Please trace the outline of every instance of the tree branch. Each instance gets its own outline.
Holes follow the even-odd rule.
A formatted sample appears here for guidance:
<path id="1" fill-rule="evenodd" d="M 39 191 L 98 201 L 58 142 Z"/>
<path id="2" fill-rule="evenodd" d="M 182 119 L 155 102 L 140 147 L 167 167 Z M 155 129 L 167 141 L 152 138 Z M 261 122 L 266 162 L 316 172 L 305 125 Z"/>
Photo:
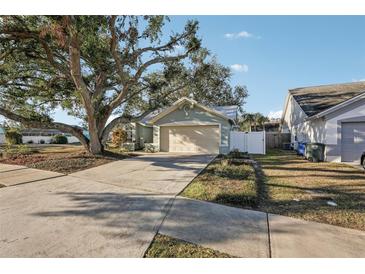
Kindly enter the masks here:
<path id="1" fill-rule="evenodd" d="M 70 61 L 70 67 L 71 75 L 76 87 L 80 92 L 82 98 L 84 102 L 84 105 L 88 113 L 93 111 L 91 102 L 90 93 L 88 88 L 82 76 L 80 58 L 81 60 L 80 48 L 78 39 L 76 31 L 73 29 L 70 16 L 65 16 L 70 37 L 69 49 Z"/>
<path id="2" fill-rule="evenodd" d="M 109 134 L 114 127 L 119 124 L 126 123 L 137 122 L 141 120 L 152 112 L 156 110 L 158 107 L 157 105 L 155 108 L 152 108 L 146 111 L 140 115 L 136 117 L 118 117 L 113 120 L 106 126 L 102 132 L 101 137 L 101 141 L 104 146 L 108 138 Z M 184 85 L 169 90 L 161 96 L 166 97 L 170 95 L 174 92 L 185 87 L 188 84 L 184 84 Z M 132 95 L 136 97 L 137 94 Z"/>
<path id="3" fill-rule="evenodd" d="M 33 127 L 47 129 L 57 129 L 65 133 L 67 133 L 71 134 L 77 138 L 84 146 L 88 151 L 89 144 L 89 140 L 84 135 L 81 128 L 73 126 L 68 125 L 63 123 L 55 122 L 46 122 L 28 119 L 27 118 L 0 107 L 0 114 L 9 119 L 20 123 L 26 127 Z"/>
<path id="4" fill-rule="evenodd" d="M 136 122 L 140 121 L 142 119 L 155 110 L 156 109 L 151 109 L 147 111 L 146 111 L 142 114 L 140 116 L 134 117 L 127 117 L 121 116 L 114 119 L 105 127 L 101 135 L 101 142 L 104 146 L 105 145 L 108 138 L 109 134 L 113 129 L 116 125 L 120 124 Z"/>

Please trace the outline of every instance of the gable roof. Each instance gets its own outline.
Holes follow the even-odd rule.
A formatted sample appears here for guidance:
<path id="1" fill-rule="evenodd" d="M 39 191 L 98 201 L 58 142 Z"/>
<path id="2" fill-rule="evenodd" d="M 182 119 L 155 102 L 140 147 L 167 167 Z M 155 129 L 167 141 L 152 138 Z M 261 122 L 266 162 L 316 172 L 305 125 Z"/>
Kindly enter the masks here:
<path id="1" fill-rule="evenodd" d="M 316 86 L 299 88 L 289 90 L 289 92 L 305 113 L 309 117 L 316 115 L 324 111 L 334 107 L 350 99 L 365 93 L 365 81 L 360 81 L 362 82 L 357 82 L 338 84 Z"/>
<path id="2" fill-rule="evenodd" d="M 180 98 L 182 99 L 177 100 L 174 104 L 169 107 L 159 109 L 151 113 L 142 119 L 140 122 L 145 124 L 148 123 L 153 123 L 175 110 L 181 105 L 187 102 L 191 103 L 195 106 L 197 106 L 205 110 L 206 111 L 225 119 L 229 120 L 233 122 L 236 118 L 237 116 L 238 106 L 223 106 L 207 107 L 200 104 L 196 101 L 192 99 L 185 97 Z"/>

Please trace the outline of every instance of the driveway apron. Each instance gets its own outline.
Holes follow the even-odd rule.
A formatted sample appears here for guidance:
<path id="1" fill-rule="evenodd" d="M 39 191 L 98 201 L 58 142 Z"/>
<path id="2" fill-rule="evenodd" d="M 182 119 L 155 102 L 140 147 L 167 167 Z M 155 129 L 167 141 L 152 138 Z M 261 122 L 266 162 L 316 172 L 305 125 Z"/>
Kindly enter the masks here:
<path id="1" fill-rule="evenodd" d="M 101 166 L 78 172 L 71 174 L 71 176 L 87 179 L 123 187 L 156 193 L 175 195 L 182 191 L 206 166 L 216 156 L 210 155 L 205 155 L 193 154 L 189 155 L 179 154 L 157 154 L 155 155 L 146 155 L 114 162 Z"/>

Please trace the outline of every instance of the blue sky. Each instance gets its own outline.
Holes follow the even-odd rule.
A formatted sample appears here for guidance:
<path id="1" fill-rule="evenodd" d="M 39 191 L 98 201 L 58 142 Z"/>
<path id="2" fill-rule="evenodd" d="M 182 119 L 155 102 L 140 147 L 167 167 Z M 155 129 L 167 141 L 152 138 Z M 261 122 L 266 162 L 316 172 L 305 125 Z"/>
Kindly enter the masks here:
<path id="1" fill-rule="evenodd" d="M 232 84 L 246 85 L 250 94 L 244 109 L 249 112 L 261 112 L 266 115 L 282 110 L 288 89 L 298 87 L 333 83 L 350 82 L 365 79 L 365 16 L 224 16 L 171 16 L 169 26 L 176 31 L 181 31 L 187 19 L 197 19 L 200 23 L 199 35 L 202 37 L 203 43 L 218 59 L 218 61 L 227 66 L 233 66 L 233 73 Z M 55 117 L 58 121 L 75 123 L 75 121 L 58 110 Z"/>
<path id="2" fill-rule="evenodd" d="M 358 17 L 344 16 L 204 16 L 201 17 L 192 17 L 200 20 L 200 33 L 203 39 L 204 46 L 208 47 L 218 58 L 221 63 L 228 66 L 236 64 L 243 65 L 241 71 L 235 71 L 232 80 L 232 84 L 246 85 L 250 95 L 247 100 L 245 108 L 248 112 L 263 112 L 266 116 L 270 112 L 280 111 L 283 107 L 288 88 L 334 83 L 348 82 L 365 79 L 365 16 Z M 172 21 L 177 25 L 182 24 L 187 18 L 173 17 Z"/>

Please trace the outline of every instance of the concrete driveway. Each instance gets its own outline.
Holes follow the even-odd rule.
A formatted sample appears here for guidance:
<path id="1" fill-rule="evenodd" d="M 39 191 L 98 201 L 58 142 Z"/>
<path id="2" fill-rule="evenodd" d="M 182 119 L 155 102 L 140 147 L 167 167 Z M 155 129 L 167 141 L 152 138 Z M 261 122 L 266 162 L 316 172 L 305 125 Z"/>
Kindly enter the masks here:
<path id="1" fill-rule="evenodd" d="M 151 155 L 144 155 L 137 157 L 113 162 L 108 164 L 93 168 L 71 174 L 71 176 L 86 179 L 92 180 L 104 183 L 128 188 L 156 193 L 175 195 L 182 191 L 201 170 L 216 156 L 211 155 L 189 154 L 191 155 L 182 154 L 158 153 Z"/>
<path id="2" fill-rule="evenodd" d="M 45 171 L 29 169 L 22 167 L 0 165 L 0 182 L 8 186 L 0 189 L 0 257 L 142 257 L 162 222 L 175 195 L 183 189 L 214 157 L 201 155 L 173 155 L 159 154 L 152 156 L 143 156 L 115 162 L 69 175 L 51 174 Z"/>
<path id="3" fill-rule="evenodd" d="M 152 156 L 144 156 L 115 162 L 66 176 L 61 174 L 51 174 L 44 171 L 9 165 L 0 165 L 0 182 L 8 186 L 0 189 L 0 257 L 142 257 L 157 232 L 215 249 L 239 257 L 365 257 L 365 232 L 317 223 L 304 221 L 282 216 L 247 210 L 179 197 L 175 197 L 213 158 L 213 156 L 197 155 L 175 155 L 157 154 Z"/>

